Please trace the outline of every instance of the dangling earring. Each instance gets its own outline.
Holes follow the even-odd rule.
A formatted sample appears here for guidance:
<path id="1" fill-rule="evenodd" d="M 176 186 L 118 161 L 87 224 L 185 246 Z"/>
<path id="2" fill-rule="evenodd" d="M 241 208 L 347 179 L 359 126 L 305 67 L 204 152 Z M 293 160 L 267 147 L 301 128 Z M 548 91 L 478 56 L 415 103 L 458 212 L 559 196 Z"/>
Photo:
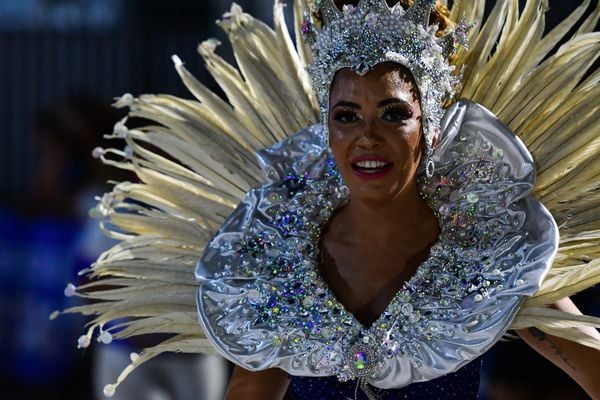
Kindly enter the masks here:
<path id="1" fill-rule="evenodd" d="M 433 176 L 435 172 L 435 164 L 433 160 L 433 153 L 434 153 L 432 145 L 433 144 L 427 143 L 426 147 L 425 158 L 426 156 L 425 165 L 426 165 L 425 170 L 427 178 L 431 179 Z"/>
<path id="2" fill-rule="evenodd" d="M 427 177 L 431 179 L 433 177 L 435 170 L 435 165 L 432 159 L 430 158 L 428 158 L 426 166 L 426 173 Z"/>
<path id="3" fill-rule="evenodd" d="M 433 130 L 433 135 L 426 135 L 425 140 L 425 171 L 427 178 L 431 179 L 435 172 L 435 164 L 433 159 L 434 149 L 434 143 L 433 143 L 439 132 L 438 128 Z"/>

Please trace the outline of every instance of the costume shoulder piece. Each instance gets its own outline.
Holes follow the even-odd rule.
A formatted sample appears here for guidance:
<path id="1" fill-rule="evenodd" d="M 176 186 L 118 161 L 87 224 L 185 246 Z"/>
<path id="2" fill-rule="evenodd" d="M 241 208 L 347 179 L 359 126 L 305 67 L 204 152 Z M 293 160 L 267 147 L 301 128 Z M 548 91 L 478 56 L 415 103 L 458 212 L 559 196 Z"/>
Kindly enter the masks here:
<path id="1" fill-rule="evenodd" d="M 482 354 L 505 333 L 524 298 L 536 292 L 550 267 L 558 246 L 558 230 L 551 216 L 543 206 L 529 195 L 533 187 L 535 172 L 532 158 L 518 138 L 483 107 L 463 100 L 448 110 L 435 156 L 437 171 L 432 179 L 419 179 L 420 189 L 439 219 L 441 233 L 428 258 L 397 294 L 379 318 L 370 326 L 362 326 L 333 295 L 319 273 L 318 262 L 320 231 L 334 210 L 347 202 L 348 191 L 337 172 L 329 150 L 323 145 L 321 127 L 316 125 L 259 154 L 269 181 L 251 190 L 208 246 L 196 270 L 200 285 L 197 299 L 202 327 L 219 352 L 232 361 L 251 371 L 279 367 L 294 375 L 313 376 L 337 375 L 340 380 L 361 378 L 380 388 L 402 387 L 416 381 L 428 380 L 453 371 Z"/>

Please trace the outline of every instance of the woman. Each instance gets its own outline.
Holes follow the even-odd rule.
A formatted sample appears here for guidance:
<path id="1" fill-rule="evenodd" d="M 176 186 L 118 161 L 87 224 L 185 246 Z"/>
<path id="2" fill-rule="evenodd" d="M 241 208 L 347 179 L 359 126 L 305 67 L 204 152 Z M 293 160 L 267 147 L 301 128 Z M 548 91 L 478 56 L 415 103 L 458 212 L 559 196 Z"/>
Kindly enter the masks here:
<path id="1" fill-rule="evenodd" d="M 104 342 L 123 337 L 150 332 L 172 332 L 175 337 L 133 359 L 133 367 L 163 351 L 208 351 L 209 346 L 239 365 L 230 383 L 229 398 L 282 398 L 289 383 L 283 370 L 295 376 L 290 385 L 290 396 L 390 396 L 435 397 L 450 391 L 463 398 L 476 396 L 478 358 L 508 330 L 539 326 L 544 331 L 597 349 L 595 338 L 565 326 L 597 326 L 597 319 L 563 313 L 546 306 L 600 279 L 594 263 L 580 265 L 582 257 L 591 257 L 585 246 L 564 246 L 549 279 L 544 280 L 559 247 L 556 224 L 546 209 L 530 196 L 536 174 L 532 158 L 520 140 L 485 108 L 464 100 L 444 109 L 458 82 L 453 66 L 467 66 L 461 95 L 490 104 L 495 112 L 506 117 L 525 137 L 531 129 L 541 168 L 536 195 L 561 193 L 561 202 L 546 198 L 556 216 L 570 215 L 567 240 L 597 242 L 597 219 L 585 213 L 590 186 L 573 187 L 567 179 L 581 182 L 591 160 L 574 151 L 568 128 L 553 141 L 545 140 L 572 112 L 589 119 L 595 106 L 585 99 L 598 94 L 591 83 L 576 84 L 594 49 L 584 47 L 551 86 L 573 79 L 548 102 L 539 82 L 564 64 L 565 50 L 544 63 L 545 51 L 518 59 L 543 19 L 539 6 L 529 1 L 512 35 L 501 35 L 496 20 L 513 19 L 518 3 L 498 3 L 490 20 L 475 36 L 475 52 L 455 51 L 464 40 L 468 26 L 461 24 L 448 35 L 427 28 L 432 2 L 418 0 L 410 9 L 390 8 L 382 1 L 364 1 L 341 9 L 328 0 L 319 2 L 322 27 L 297 2 L 298 28 L 311 46 L 313 94 L 302 66 L 310 54 L 301 44 L 297 56 L 284 26 L 281 4 L 276 4 L 274 32 L 235 8 L 220 23 L 229 33 L 244 78 L 214 54 L 215 42 L 205 42 L 199 49 L 234 109 L 205 89 L 175 60 L 179 72 L 200 103 L 160 96 L 124 97 L 117 104 L 131 106 L 133 116 L 153 117 L 160 125 L 134 131 L 119 123 L 115 132 L 126 139 L 132 152 L 97 151 L 106 162 L 137 171 L 145 184 L 121 184 L 100 203 L 100 210 L 127 240 L 101 257 L 91 275 L 108 278 L 83 289 L 109 284 L 119 287 L 89 295 L 113 302 L 77 310 L 101 314 L 79 343 L 85 347 L 97 327 Z M 593 396 L 598 392 L 588 366 L 598 361 L 597 352 L 535 332 L 522 334 L 525 339 L 567 369 Z M 194 320 L 196 284 L 190 282 L 190 267 L 200 258 L 195 274 L 200 284 L 197 299 L 201 331 Z M 457 5 L 452 11 L 474 19 L 484 3 Z M 104 323 L 129 314 L 139 317 L 116 328 L 104 330 Z M 564 33 L 563 27 L 541 46 L 547 52 Z M 578 142 L 595 134 L 584 123 L 576 135 Z M 580 165 L 549 175 L 543 172 L 566 165 Z M 536 117 L 539 110 L 555 110 L 546 120 Z M 145 143 L 160 148 L 172 157 L 153 152 Z M 126 160 L 110 161 L 109 154 L 129 156 Z M 315 125 L 317 100 L 323 123 Z M 434 20 L 443 21 L 443 11 Z"/>
<path id="2" fill-rule="evenodd" d="M 438 240 L 439 232 L 438 220 L 417 189 L 417 170 L 423 159 L 425 145 L 420 122 L 421 116 L 418 92 L 409 71 L 398 64 L 382 63 L 363 76 L 347 69 L 339 71 L 332 84 L 329 117 L 329 142 L 339 170 L 350 190 L 350 202 L 331 217 L 321 237 L 322 262 L 320 271 L 338 300 L 365 326 L 371 325 L 426 258 L 432 245 Z M 356 384 L 341 384 L 334 378 L 292 378 L 280 368 L 251 373 L 237 365 L 229 385 L 227 399 L 259 398 L 264 399 L 282 399 L 288 390 L 287 398 L 345 398 L 354 394 Z M 594 399 L 600 395 L 594 367 L 600 360 L 600 352 L 554 337 L 539 337 L 539 333 L 522 331 L 518 334 L 538 351 L 574 378 Z M 402 389 L 376 392 L 379 398 L 477 398 L 479 361 L 475 361 L 452 374 L 426 383 L 417 383 Z M 580 313 L 570 300 L 564 299 L 555 305 L 566 312 Z M 376 163 L 376 168 L 360 168 L 366 162 Z M 598 333 L 592 328 L 588 333 L 598 339 Z"/>

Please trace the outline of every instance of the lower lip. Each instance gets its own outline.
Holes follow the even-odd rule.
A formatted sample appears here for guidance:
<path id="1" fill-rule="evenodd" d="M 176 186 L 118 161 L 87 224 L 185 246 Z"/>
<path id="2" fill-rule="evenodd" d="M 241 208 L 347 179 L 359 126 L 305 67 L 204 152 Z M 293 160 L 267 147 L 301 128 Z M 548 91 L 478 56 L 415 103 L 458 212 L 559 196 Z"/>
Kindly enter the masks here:
<path id="1" fill-rule="evenodd" d="M 358 169 L 352 168 L 353 173 L 358 177 L 364 180 L 373 180 L 380 179 L 386 176 L 391 170 L 393 165 L 389 165 L 380 169 L 376 172 L 372 172 L 370 173 L 364 172 Z"/>

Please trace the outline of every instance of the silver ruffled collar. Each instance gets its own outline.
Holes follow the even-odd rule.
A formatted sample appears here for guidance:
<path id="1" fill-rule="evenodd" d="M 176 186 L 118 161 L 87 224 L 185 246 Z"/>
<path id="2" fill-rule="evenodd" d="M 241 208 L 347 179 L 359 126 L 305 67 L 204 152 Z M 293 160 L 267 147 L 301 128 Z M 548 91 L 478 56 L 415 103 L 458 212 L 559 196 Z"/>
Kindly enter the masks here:
<path id="1" fill-rule="evenodd" d="M 213 239 L 197 267 L 199 320 L 207 336 L 223 356 L 251 371 L 279 367 L 293 375 L 308 376 L 336 376 L 341 380 L 360 379 L 380 388 L 398 388 L 417 381 L 429 380 L 454 371 L 483 353 L 505 333 L 525 296 L 535 294 L 552 261 L 558 245 L 558 232 L 553 219 L 546 209 L 529 195 L 535 175 L 533 160 L 522 143 L 490 113 L 479 105 L 462 101 L 449 108 L 444 119 L 443 132 L 435 152 L 436 174 L 432 179 L 420 178 L 420 190 L 438 217 L 441 233 L 428 258 L 396 295 L 378 319 L 370 326 L 363 326 L 333 295 L 318 271 L 318 243 L 321 230 L 335 209 L 344 204 L 348 195 L 323 138 L 323 128 L 319 126 L 309 128 L 259 154 L 267 179 L 264 184 L 250 191 Z"/>

